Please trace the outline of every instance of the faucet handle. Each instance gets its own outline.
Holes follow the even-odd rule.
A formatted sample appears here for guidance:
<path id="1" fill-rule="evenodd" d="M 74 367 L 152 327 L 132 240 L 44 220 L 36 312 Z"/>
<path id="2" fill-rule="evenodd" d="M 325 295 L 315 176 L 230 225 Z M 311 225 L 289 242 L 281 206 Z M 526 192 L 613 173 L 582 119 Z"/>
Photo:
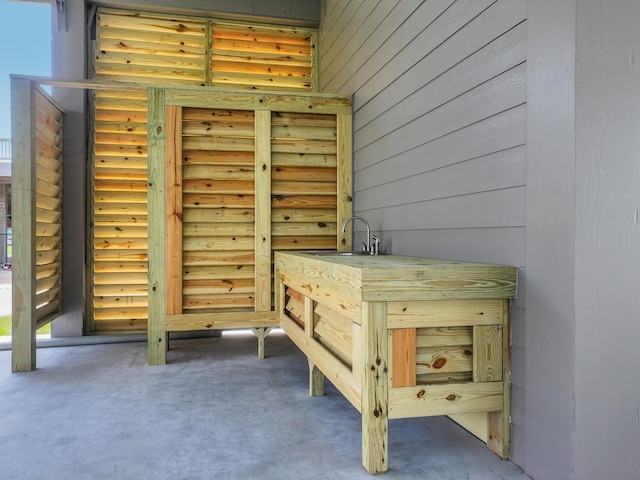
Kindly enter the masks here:
<path id="1" fill-rule="evenodd" d="M 371 235 L 371 239 L 373 240 L 373 243 L 370 254 L 374 255 L 378 255 L 379 253 L 380 243 L 380 239 L 379 237 L 375 235 Z"/>

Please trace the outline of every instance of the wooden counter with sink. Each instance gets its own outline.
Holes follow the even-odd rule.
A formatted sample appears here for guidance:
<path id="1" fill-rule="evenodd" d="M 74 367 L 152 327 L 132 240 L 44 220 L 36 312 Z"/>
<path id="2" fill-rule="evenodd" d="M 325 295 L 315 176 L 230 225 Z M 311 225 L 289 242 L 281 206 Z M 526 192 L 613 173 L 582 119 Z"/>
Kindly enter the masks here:
<path id="1" fill-rule="evenodd" d="M 326 376 L 362 415 L 362 462 L 369 473 L 379 473 L 388 470 L 388 419 L 441 415 L 486 414 L 486 440 L 490 449 L 505 459 L 509 457 L 509 299 L 515 297 L 517 272 L 515 267 L 392 255 L 361 255 L 344 252 L 275 252 L 276 307 L 282 328 L 308 358 L 310 370 L 310 395 L 322 395 Z"/>

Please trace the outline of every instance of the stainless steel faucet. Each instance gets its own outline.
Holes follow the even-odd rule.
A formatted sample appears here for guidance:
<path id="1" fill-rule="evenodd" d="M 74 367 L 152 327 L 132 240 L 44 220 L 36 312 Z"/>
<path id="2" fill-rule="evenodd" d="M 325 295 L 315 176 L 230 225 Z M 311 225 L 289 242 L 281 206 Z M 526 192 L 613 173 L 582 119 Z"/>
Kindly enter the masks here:
<path id="1" fill-rule="evenodd" d="M 363 244 L 363 251 L 364 251 L 372 255 L 376 255 L 379 253 L 379 249 L 380 241 L 378 237 L 371 235 L 371 231 L 369 223 L 362 217 L 358 216 L 352 216 L 345 221 L 342 227 L 342 232 L 344 233 L 349 222 L 355 220 L 361 220 L 365 224 L 367 232 L 367 243 L 362 242 Z M 372 237 L 374 240 L 374 244 L 373 249 L 371 243 Z"/>

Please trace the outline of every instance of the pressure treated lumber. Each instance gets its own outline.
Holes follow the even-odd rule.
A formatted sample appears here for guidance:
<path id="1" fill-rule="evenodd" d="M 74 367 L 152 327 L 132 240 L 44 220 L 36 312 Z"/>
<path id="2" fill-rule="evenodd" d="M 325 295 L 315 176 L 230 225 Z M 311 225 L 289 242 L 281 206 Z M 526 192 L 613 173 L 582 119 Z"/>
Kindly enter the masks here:
<path id="1" fill-rule="evenodd" d="M 12 180 L 13 236 L 22 239 L 13 246 L 13 260 L 15 265 L 21 265 L 12 274 L 13 293 L 12 318 L 12 372 L 32 371 L 36 366 L 36 342 L 35 338 L 36 324 L 36 308 L 34 292 L 35 274 L 35 237 L 32 233 L 32 225 L 35 215 L 35 117 L 32 113 L 35 109 L 35 88 L 31 82 L 24 80 L 11 78 L 12 133 Z"/>
<path id="2" fill-rule="evenodd" d="M 93 225 L 99 225 L 106 210 L 110 210 L 111 222 L 115 228 L 124 228 L 133 212 L 125 207 L 116 211 L 104 203 L 137 204 L 146 206 L 147 172 L 147 88 L 181 87 L 208 98 L 214 86 L 233 90 L 235 96 L 240 89 L 250 89 L 254 95 L 256 86 L 277 96 L 289 90 L 297 95 L 317 92 L 315 29 L 276 25 L 242 23 L 204 17 L 134 11 L 99 7 L 96 16 L 96 36 L 92 67 L 93 81 L 72 81 L 48 79 L 48 83 L 93 89 L 94 160 L 93 165 Z M 210 124 L 204 110 L 200 115 L 185 116 L 183 142 L 186 146 L 184 188 L 190 192 L 204 179 L 220 182 L 247 179 L 248 183 L 233 192 L 242 195 L 253 187 L 253 175 L 240 169 L 187 168 L 214 152 L 225 158 L 225 167 L 239 159 L 238 165 L 248 159 L 254 164 L 253 138 L 217 138 L 226 129 L 233 128 L 236 134 L 248 133 L 253 137 L 253 112 L 249 124 L 239 126 L 237 111 L 234 125 Z M 88 330 L 99 331 L 109 328 L 109 306 L 99 307 L 92 272 L 89 270 L 89 281 L 93 286 L 93 313 L 89 311 Z M 305 131 L 309 141 L 332 140 L 331 127 L 302 125 L 291 130 L 296 136 Z M 106 242 L 94 245 L 92 260 L 99 263 L 100 249 L 111 248 L 124 252 L 132 246 L 104 235 Z M 214 204 L 220 200 L 189 193 L 181 199 L 183 207 Z M 322 158 L 322 152 L 331 151 L 330 145 L 314 145 L 310 154 Z M 258 304 L 265 306 L 267 295 L 258 294 Z M 323 159 L 335 167 L 335 153 Z M 169 302 L 178 301 L 169 289 Z M 222 103 L 208 103 L 213 108 L 222 108 Z M 208 138 L 189 138 L 207 132 Z M 234 108 L 245 108 L 244 102 L 238 102 Z M 233 153 L 248 154 L 243 157 L 234 157 Z M 141 196 L 131 196 L 130 192 L 139 192 Z M 258 293 L 266 288 L 259 284 Z M 177 279 L 172 284 L 179 290 Z"/>
<path id="3" fill-rule="evenodd" d="M 61 273 L 62 261 L 62 210 L 62 156 L 63 112 L 45 92 L 41 90 L 30 80 L 11 77 L 12 98 L 13 164 L 13 223 L 14 235 L 21 240 L 13 245 L 14 265 L 20 265 L 13 273 L 12 350 L 12 368 L 13 372 L 30 371 L 36 367 L 35 337 L 37 329 L 47 324 L 60 315 L 62 303 Z"/>
<path id="4" fill-rule="evenodd" d="M 516 269 L 512 267 L 391 255 L 379 256 L 358 256 L 320 255 L 315 252 L 277 252 L 275 256 L 276 305 L 281 327 L 307 356 L 310 370 L 310 394 L 318 394 L 317 382 L 326 376 L 362 414 L 362 462 L 369 473 L 381 473 L 388 469 L 388 419 L 450 414 L 463 422 L 465 414 L 482 415 L 488 448 L 504 458 L 509 457 L 509 299 L 516 293 Z"/>
<path id="5" fill-rule="evenodd" d="M 165 196 L 165 164 L 166 141 L 165 132 L 165 110 L 164 91 L 157 89 L 149 89 L 148 93 L 149 123 L 149 132 L 148 145 L 150 162 L 148 166 L 149 178 L 148 203 L 149 207 L 149 270 L 148 277 L 149 301 L 148 314 L 149 318 L 148 327 L 148 360 L 150 365 L 162 365 L 166 363 L 166 351 L 168 338 L 164 326 L 164 320 L 166 313 L 166 291 L 165 262 L 166 255 Z"/>
<path id="6" fill-rule="evenodd" d="M 159 363 L 166 361 L 166 344 L 160 347 L 160 338 L 172 331 L 207 330 L 211 328 L 252 328 L 258 337 L 258 355 L 264 357 L 264 340 L 269 328 L 278 324 L 278 313 L 274 310 L 272 264 L 273 250 L 331 249 L 338 247 L 338 215 L 351 215 L 351 194 L 341 190 L 352 185 L 343 179 L 351 169 L 351 151 L 337 146 L 350 144 L 341 135 L 351 135 L 350 129 L 338 129 L 338 115 L 328 105 L 335 100 L 327 96 L 318 97 L 268 94 L 275 101 L 265 104 L 255 93 L 233 94 L 235 105 L 223 104 L 229 94 L 213 91 L 199 97 L 199 106 L 168 100 L 180 92 L 176 89 L 154 89 L 164 102 L 163 118 L 157 110 L 156 117 L 164 122 L 164 150 L 149 145 L 149 165 L 165 165 L 165 203 L 155 206 L 165 208 L 165 212 L 149 212 L 147 219 L 150 235 L 163 235 L 166 276 L 163 319 L 149 316 L 149 325 L 155 324 L 156 337 L 150 340 L 150 358 Z M 343 360 L 348 364 L 352 327 L 346 321 L 341 331 L 327 324 L 319 313 L 312 313 L 311 318 L 320 315 L 314 335 L 318 342 L 344 352 Z M 279 151 L 299 155 L 295 162 L 279 157 L 277 165 L 272 160 Z M 119 226 L 124 234 L 142 232 L 141 226 Z M 300 319 L 310 317 L 291 305 L 291 314 Z M 112 235 L 111 243 L 120 238 L 105 224 L 105 236 Z M 164 231 L 152 223 L 166 217 Z M 310 106 L 323 105 L 323 113 L 308 111 Z M 337 98 L 337 111 L 344 112 L 342 96 Z M 338 199 L 346 204 L 337 212 Z M 335 161 L 327 162 L 327 151 Z M 329 309 L 321 314 L 333 316 Z M 155 296 L 149 291 L 149 302 Z M 150 140 L 155 134 L 149 129 Z"/>

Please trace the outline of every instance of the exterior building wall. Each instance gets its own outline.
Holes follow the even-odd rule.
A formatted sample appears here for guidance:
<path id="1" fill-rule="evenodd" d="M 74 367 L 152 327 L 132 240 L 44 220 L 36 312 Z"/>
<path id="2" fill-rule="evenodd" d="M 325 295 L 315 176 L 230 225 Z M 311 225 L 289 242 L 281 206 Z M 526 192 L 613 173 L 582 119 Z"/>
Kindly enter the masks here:
<path id="1" fill-rule="evenodd" d="M 526 120 L 526 1 L 406 1 L 325 1 L 320 32 L 320 82 L 322 91 L 354 95 L 354 210 L 368 220 L 373 231 L 381 236 L 383 250 L 391 253 L 515 265 L 520 267 L 520 277 L 524 277 L 525 249 Z M 523 464 L 524 394 L 524 291 L 520 290 L 512 309 L 513 459 Z M 362 225 L 356 225 L 360 237 L 364 231 Z"/>

